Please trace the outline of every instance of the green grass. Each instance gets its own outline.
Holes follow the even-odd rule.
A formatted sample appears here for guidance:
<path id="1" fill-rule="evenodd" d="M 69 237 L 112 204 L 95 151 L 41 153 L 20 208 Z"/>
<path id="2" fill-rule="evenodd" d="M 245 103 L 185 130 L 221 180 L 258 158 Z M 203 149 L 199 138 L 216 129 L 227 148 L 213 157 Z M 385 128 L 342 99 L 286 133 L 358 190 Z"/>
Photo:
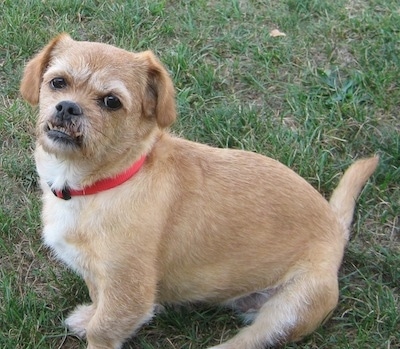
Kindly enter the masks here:
<path id="1" fill-rule="evenodd" d="M 297 344 L 288 344 L 284 348 L 400 348 L 399 282 L 400 278 L 400 25 L 400 8 L 397 0 L 360 0 L 204 1 L 94 1 L 70 0 L 26 1 L 0 0 L 0 136 L 0 348 L 84 348 L 84 342 L 67 334 L 62 324 L 63 319 L 77 304 L 88 300 L 86 288 L 81 280 L 58 263 L 40 243 L 40 197 L 32 154 L 34 144 L 35 112 L 22 101 L 17 91 L 24 63 L 53 36 L 67 30 L 75 39 L 107 42 L 132 50 L 152 49 L 169 69 L 175 83 L 180 116 L 172 131 L 187 138 L 221 147 L 239 148 L 259 152 L 277 159 L 294 169 L 327 197 L 338 182 L 338 176 L 354 159 L 377 153 L 381 156 L 380 166 L 358 200 L 352 236 L 340 273 L 340 303 L 332 318 L 313 334 Z M 201 306 L 185 308 L 169 308 L 141 330 L 124 348 L 205 348 L 233 335 L 241 325 L 239 319 L 229 311 Z M 269 31 L 278 28 L 288 36 L 275 38 L 269 36 Z"/>

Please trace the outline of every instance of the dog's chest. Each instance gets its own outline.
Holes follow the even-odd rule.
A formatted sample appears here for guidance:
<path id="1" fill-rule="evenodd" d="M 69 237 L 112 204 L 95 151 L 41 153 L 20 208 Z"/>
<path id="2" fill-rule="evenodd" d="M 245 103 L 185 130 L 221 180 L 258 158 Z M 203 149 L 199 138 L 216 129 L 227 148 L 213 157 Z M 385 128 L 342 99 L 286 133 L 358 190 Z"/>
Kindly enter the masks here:
<path id="1" fill-rule="evenodd" d="M 71 238 L 76 234 L 78 227 L 81 208 L 73 202 L 67 202 L 57 198 L 51 198 L 45 201 L 43 216 L 44 225 L 43 230 L 43 237 L 45 244 L 51 248 L 55 252 L 56 256 L 73 269 L 80 274 L 84 273 L 83 267 L 85 259 L 83 251 L 78 248 L 77 244 L 73 243 Z"/>

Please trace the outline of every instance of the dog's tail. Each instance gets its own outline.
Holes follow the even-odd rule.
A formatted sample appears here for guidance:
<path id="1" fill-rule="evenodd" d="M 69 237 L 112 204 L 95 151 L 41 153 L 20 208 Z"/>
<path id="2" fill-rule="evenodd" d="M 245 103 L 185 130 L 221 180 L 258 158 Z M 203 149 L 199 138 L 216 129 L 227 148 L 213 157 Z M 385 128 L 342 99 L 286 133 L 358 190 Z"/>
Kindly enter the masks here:
<path id="1" fill-rule="evenodd" d="M 350 227 L 353 217 L 356 200 L 366 182 L 376 169 L 380 158 L 376 156 L 370 158 L 359 160 L 350 166 L 344 174 L 337 187 L 334 191 L 329 202 L 331 207 L 336 213 L 344 233 L 344 237 L 348 242 L 350 231 Z"/>

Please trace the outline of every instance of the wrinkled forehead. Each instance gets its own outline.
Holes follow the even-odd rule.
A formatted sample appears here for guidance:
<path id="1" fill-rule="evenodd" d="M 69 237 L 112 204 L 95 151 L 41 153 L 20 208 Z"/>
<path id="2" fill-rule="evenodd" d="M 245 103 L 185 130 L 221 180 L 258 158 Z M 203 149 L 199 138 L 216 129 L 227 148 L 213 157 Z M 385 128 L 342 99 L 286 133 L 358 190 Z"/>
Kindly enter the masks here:
<path id="1" fill-rule="evenodd" d="M 125 76 L 133 73 L 138 74 L 145 69 L 143 60 L 140 59 L 140 54 L 134 53 L 106 44 L 91 42 L 68 41 L 67 43 L 63 43 L 53 51 L 53 53 L 50 66 L 66 70 L 77 75 L 81 74 L 83 78 L 91 74 L 96 74 L 111 75 L 109 74 Z"/>
<path id="2" fill-rule="evenodd" d="M 143 62 L 137 54 L 132 53 L 107 45 L 95 43 L 75 42 L 75 44 L 61 50 L 57 50 L 52 58 L 43 79 L 48 80 L 55 77 L 63 77 L 69 80 L 75 87 L 84 86 L 89 87 L 95 90 L 100 94 L 102 93 L 106 94 L 112 92 L 122 97 L 126 97 L 130 94 L 129 90 L 136 89 L 145 83 L 146 79 L 146 68 Z"/>

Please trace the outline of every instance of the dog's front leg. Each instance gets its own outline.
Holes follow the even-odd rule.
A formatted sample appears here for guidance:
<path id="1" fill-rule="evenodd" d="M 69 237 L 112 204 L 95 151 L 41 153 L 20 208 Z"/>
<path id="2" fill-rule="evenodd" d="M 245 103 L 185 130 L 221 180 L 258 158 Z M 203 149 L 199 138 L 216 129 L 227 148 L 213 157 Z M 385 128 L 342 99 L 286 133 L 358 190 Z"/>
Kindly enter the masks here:
<path id="1" fill-rule="evenodd" d="M 93 303 L 89 305 L 81 305 L 77 306 L 75 310 L 69 315 L 65 321 L 65 324 L 71 332 L 82 338 L 85 338 L 88 325 L 90 321 L 95 314 L 98 296 L 97 295 L 97 291 L 93 282 L 92 282 L 87 278 L 85 278 L 85 282 L 88 288 L 90 297 Z"/>
<path id="2" fill-rule="evenodd" d="M 120 348 L 125 340 L 131 336 L 145 323 L 153 317 L 153 297 L 149 295 L 131 295 L 129 296 L 120 290 L 116 289 L 102 289 L 99 293 L 99 300 L 86 329 L 86 336 L 88 343 L 88 349 L 115 349 Z M 88 306 L 88 312 L 91 306 Z"/>
<path id="3" fill-rule="evenodd" d="M 127 311 L 127 308 L 113 308 L 112 304 L 110 306 L 104 305 L 104 307 L 98 307 L 87 328 L 87 335 L 88 349 L 118 349 L 122 347 L 123 342 L 131 336 L 145 323 L 150 320 L 153 315 L 153 305 L 134 309 L 135 310 Z"/>
<path id="4" fill-rule="evenodd" d="M 114 276 L 111 280 L 103 280 L 96 288 L 95 292 L 96 296 L 95 309 L 86 329 L 86 336 L 88 343 L 88 349 L 116 349 L 120 348 L 125 340 L 131 336 L 145 323 L 150 320 L 153 315 L 153 311 L 155 298 L 155 286 L 140 280 L 134 279 L 125 274 L 118 277 Z"/>
<path id="5" fill-rule="evenodd" d="M 93 303 L 90 305 L 80 305 L 74 311 L 66 320 L 66 324 L 70 330 L 79 336 L 87 338 L 88 345 L 88 349 L 116 349 L 120 348 L 125 340 L 131 336 L 145 323 L 150 320 L 153 315 L 154 302 L 155 296 L 155 287 L 148 284 L 144 285 L 138 281 L 135 282 L 126 275 L 114 276 L 108 280 L 103 280 L 100 284 L 86 281 Z"/>

